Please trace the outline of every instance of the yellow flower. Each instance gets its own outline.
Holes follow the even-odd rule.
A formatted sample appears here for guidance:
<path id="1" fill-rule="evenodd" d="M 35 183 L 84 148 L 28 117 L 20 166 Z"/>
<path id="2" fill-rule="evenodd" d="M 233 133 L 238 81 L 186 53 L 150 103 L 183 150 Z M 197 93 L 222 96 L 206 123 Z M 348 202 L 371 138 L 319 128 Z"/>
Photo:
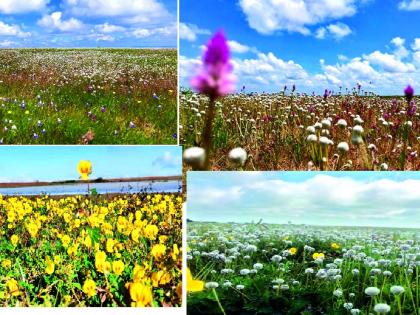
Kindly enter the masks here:
<path id="1" fill-rule="evenodd" d="M 332 243 L 331 246 L 332 249 L 334 250 L 338 250 L 340 247 L 340 245 L 336 243 Z"/>
<path id="2" fill-rule="evenodd" d="M 80 160 L 77 169 L 79 173 L 82 180 L 88 180 L 89 178 L 89 176 L 92 172 L 92 166 L 90 161 L 84 160 Z"/>
<path id="3" fill-rule="evenodd" d="M 298 251 L 297 248 L 293 247 L 289 249 L 289 253 L 292 255 L 295 255 L 297 252 Z"/>
<path id="4" fill-rule="evenodd" d="M 12 295 L 13 296 L 18 296 L 20 293 L 18 283 L 15 279 L 11 279 L 6 282 L 6 287 L 7 285 L 8 290 Z"/>
<path id="5" fill-rule="evenodd" d="M 61 239 L 63 247 L 67 248 L 69 245 L 71 241 L 70 237 L 68 235 L 64 235 Z"/>
<path id="6" fill-rule="evenodd" d="M 163 270 L 160 270 L 160 271 L 152 273 L 151 278 L 153 285 L 153 287 L 157 287 L 160 285 L 158 284 L 164 285 L 170 282 L 171 278 L 171 275 L 167 272 Z"/>
<path id="7" fill-rule="evenodd" d="M 159 243 L 163 244 L 168 240 L 168 236 L 164 235 L 160 235 L 159 238 Z"/>
<path id="8" fill-rule="evenodd" d="M 48 255 L 46 258 L 46 266 L 45 273 L 49 274 L 50 276 L 53 272 L 54 273 L 55 268 L 55 264 L 54 263 Z"/>
<path id="9" fill-rule="evenodd" d="M 325 257 L 324 253 L 314 253 L 312 256 L 314 260 L 318 259 L 318 258 L 322 259 L 326 258 Z"/>
<path id="10" fill-rule="evenodd" d="M 69 295 L 65 295 L 63 298 L 63 304 L 67 306 L 71 301 L 71 296 Z"/>
<path id="11" fill-rule="evenodd" d="M 111 265 L 109 261 L 108 263 L 106 260 L 106 253 L 102 251 L 98 251 L 95 256 L 95 266 L 97 270 L 98 271 L 102 273 L 109 273 L 111 269 Z"/>
<path id="12" fill-rule="evenodd" d="M 86 279 L 83 285 L 83 291 L 89 298 L 93 297 L 96 293 L 96 283 L 91 279 Z"/>
<path id="13" fill-rule="evenodd" d="M 54 257 L 54 263 L 56 264 L 60 264 L 62 260 L 60 256 L 58 255 L 54 255 L 53 259 Z"/>
<path id="14" fill-rule="evenodd" d="M 189 268 L 187 268 L 187 292 L 198 292 L 203 290 L 204 288 L 204 282 L 199 280 L 194 280 L 192 276 L 191 272 Z"/>
<path id="15" fill-rule="evenodd" d="M 19 237 L 18 236 L 14 234 L 14 235 L 11 236 L 11 242 L 14 247 L 16 247 L 19 241 Z"/>
<path id="16" fill-rule="evenodd" d="M 134 269 L 133 270 L 133 281 L 136 282 L 140 282 L 144 279 L 145 275 L 145 271 L 144 267 L 138 266 L 140 265 L 135 265 Z"/>
<path id="17" fill-rule="evenodd" d="M 114 245 L 116 242 L 111 238 L 107 240 L 106 245 L 106 251 L 110 253 L 112 253 L 114 250 Z"/>
<path id="18" fill-rule="evenodd" d="M 177 244 L 173 244 L 173 250 L 171 256 L 172 254 L 172 258 L 174 261 L 178 259 L 177 258 L 180 252 L 179 251 L 178 246 Z"/>
<path id="19" fill-rule="evenodd" d="M 166 250 L 166 246 L 162 244 L 157 244 L 153 246 L 151 252 L 152 256 L 157 260 L 162 259 L 165 254 Z"/>
<path id="20" fill-rule="evenodd" d="M 32 238 L 35 238 L 38 232 L 38 225 L 34 224 L 36 223 L 30 222 L 26 227 L 28 231 Z"/>
<path id="21" fill-rule="evenodd" d="M 84 238 L 83 243 L 86 247 L 90 249 L 92 246 L 92 240 L 90 236 L 91 235 L 88 235 Z"/>
<path id="22" fill-rule="evenodd" d="M 9 268 L 11 265 L 11 260 L 9 259 L 4 259 L 2 262 L 2 267 L 5 268 Z"/>
<path id="23" fill-rule="evenodd" d="M 69 256 L 73 256 L 77 253 L 78 249 L 78 243 L 74 244 L 76 245 L 70 246 L 67 250 L 67 252 Z"/>
<path id="24" fill-rule="evenodd" d="M 122 273 L 124 269 L 124 264 L 121 260 L 117 260 L 112 263 L 112 269 L 114 273 L 118 276 L 120 276 Z"/>
<path id="25" fill-rule="evenodd" d="M 153 225 L 147 225 L 144 229 L 144 233 L 145 237 L 149 239 L 150 240 L 155 240 L 158 232 L 158 228 L 157 226 L 152 224 Z"/>
<path id="26" fill-rule="evenodd" d="M 133 300 L 132 306 L 141 307 L 143 307 L 151 304 L 153 297 L 151 288 L 142 283 L 132 283 L 129 290 L 131 299 Z"/>
<path id="27" fill-rule="evenodd" d="M 136 228 L 132 230 L 131 235 L 132 240 L 137 243 L 139 242 L 140 230 L 141 229 Z"/>

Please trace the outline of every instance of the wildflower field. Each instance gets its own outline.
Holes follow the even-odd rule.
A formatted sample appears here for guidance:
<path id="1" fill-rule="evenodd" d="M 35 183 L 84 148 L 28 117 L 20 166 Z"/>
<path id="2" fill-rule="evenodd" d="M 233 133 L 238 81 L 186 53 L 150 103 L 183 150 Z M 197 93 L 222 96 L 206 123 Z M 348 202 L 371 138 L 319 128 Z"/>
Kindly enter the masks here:
<path id="1" fill-rule="evenodd" d="M 247 94 L 243 93 L 228 95 L 216 102 L 215 107 L 209 168 L 213 170 L 234 169 L 257 170 L 420 170 L 419 152 L 420 134 L 419 115 L 414 105 L 420 100 L 415 98 L 409 107 L 404 97 L 361 96 L 357 93 L 324 97 L 300 94 Z M 181 126 L 180 142 L 186 149 L 192 147 L 203 147 L 203 137 L 209 105 L 209 97 L 184 90 L 180 98 Z M 194 163 L 194 156 L 183 156 Z M 229 152 L 238 147 L 240 152 Z"/>
<path id="2" fill-rule="evenodd" d="M 189 222 L 188 227 L 188 249 L 187 260 L 189 269 L 188 278 L 188 314 L 367 314 L 419 314 L 419 276 L 420 261 L 419 250 L 420 230 L 410 229 L 347 227 L 317 227 L 313 226 L 217 223 Z"/>
<path id="3" fill-rule="evenodd" d="M 0 49 L 0 143 L 9 144 L 171 144 L 176 144 L 177 120 L 177 53 L 175 49 Z"/>
<path id="4" fill-rule="evenodd" d="M 0 223 L 3 228 L 0 233 L 0 306 L 180 306 L 182 294 L 182 204 L 185 196 L 179 194 L 135 194 L 107 196 L 94 195 L 86 196 L 51 197 L 46 196 L 30 197 L 0 197 Z"/>

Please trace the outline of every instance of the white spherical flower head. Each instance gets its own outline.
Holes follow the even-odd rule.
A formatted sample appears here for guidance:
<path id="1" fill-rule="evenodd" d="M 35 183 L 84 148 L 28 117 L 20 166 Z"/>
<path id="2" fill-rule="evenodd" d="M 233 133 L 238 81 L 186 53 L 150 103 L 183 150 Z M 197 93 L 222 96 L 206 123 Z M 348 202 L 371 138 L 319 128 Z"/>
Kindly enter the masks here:
<path id="1" fill-rule="evenodd" d="M 317 142 L 318 139 L 316 135 L 312 134 L 311 134 L 305 139 L 309 142 L 310 142 L 314 143 Z"/>
<path id="2" fill-rule="evenodd" d="M 379 314 L 386 314 L 390 312 L 391 308 L 388 304 L 382 303 L 380 303 L 375 305 L 374 310 L 376 312 Z"/>
<path id="3" fill-rule="evenodd" d="M 205 285 L 206 288 L 209 289 L 213 289 L 218 288 L 219 284 L 216 282 L 207 282 Z"/>
<path id="4" fill-rule="evenodd" d="M 353 303 L 352 303 L 346 302 L 348 303 L 344 303 L 343 306 L 345 309 L 350 310 L 353 308 Z"/>
<path id="5" fill-rule="evenodd" d="M 395 295 L 399 295 L 405 292 L 405 291 L 404 287 L 396 285 L 390 288 L 390 292 Z"/>
<path id="6" fill-rule="evenodd" d="M 314 125 L 314 128 L 317 129 L 321 129 L 322 128 L 322 124 L 320 122 L 316 122 Z"/>
<path id="7" fill-rule="evenodd" d="M 364 128 L 359 125 L 355 125 L 357 126 L 354 126 L 352 132 L 352 136 L 351 140 L 353 144 L 358 145 L 362 144 L 363 142 L 362 134 L 364 130 L 362 129 Z"/>
<path id="8" fill-rule="evenodd" d="M 311 134 L 315 134 L 316 131 L 314 126 L 308 126 L 306 129 L 307 133 Z"/>
<path id="9" fill-rule="evenodd" d="M 344 154 L 348 152 L 349 150 L 349 146 L 347 142 L 340 142 L 337 146 L 337 148 L 340 154 Z"/>
<path id="10" fill-rule="evenodd" d="M 236 288 L 238 290 L 242 290 L 246 287 L 243 285 L 237 285 Z"/>
<path id="11" fill-rule="evenodd" d="M 342 119 L 339 119 L 337 123 L 337 127 L 338 126 L 341 128 L 345 128 L 347 127 L 347 123 L 346 120 Z"/>
<path id="12" fill-rule="evenodd" d="M 361 313 L 362 312 L 358 309 L 351 309 L 350 311 L 351 315 L 357 315 Z"/>
<path id="13" fill-rule="evenodd" d="M 263 269 L 263 264 L 259 263 L 255 263 L 253 266 L 254 269 L 259 270 Z"/>
<path id="14" fill-rule="evenodd" d="M 406 121 L 404 124 L 406 127 L 411 128 L 413 124 L 412 121 Z"/>
<path id="15" fill-rule="evenodd" d="M 356 116 L 358 117 L 354 118 L 354 123 L 358 125 L 361 125 L 364 121 L 359 117 L 361 116 Z"/>
<path id="16" fill-rule="evenodd" d="M 250 274 L 250 270 L 248 269 L 242 269 L 241 271 L 240 269 L 240 274 L 244 276 L 245 276 Z"/>
<path id="17" fill-rule="evenodd" d="M 327 119 L 323 119 L 325 120 L 322 120 L 321 125 L 322 123 L 322 128 L 325 129 L 329 129 L 331 126 L 331 121 Z"/>
<path id="18" fill-rule="evenodd" d="M 365 289 L 365 294 L 371 297 L 378 295 L 380 293 L 380 289 L 376 287 L 369 287 Z"/>
<path id="19" fill-rule="evenodd" d="M 388 169 L 388 164 L 386 163 L 382 163 L 380 166 L 380 170 L 383 171 L 387 171 Z"/>
<path id="20" fill-rule="evenodd" d="M 235 148 L 230 151 L 228 156 L 230 161 L 234 164 L 239 166 L 243 166 L 245 163 L 247 158 L 247 154 L 245 150 L 239 147 L 237 148 Z"/>
<path id="21" fill-rule="evenodd" d="M 326 137 L 321 136 L 319 140 L 321 145 L 324 146 L 328 146 L 330 144 L 330 140 Z"/>
<path id="22" fill-rule="evenodd" d="M 193 167 L 202 167 L 204 164 L 206 153 L 204 149 L 199 147 L 192 147 L 185 150 L 183 156 L 185 162 Z"/>

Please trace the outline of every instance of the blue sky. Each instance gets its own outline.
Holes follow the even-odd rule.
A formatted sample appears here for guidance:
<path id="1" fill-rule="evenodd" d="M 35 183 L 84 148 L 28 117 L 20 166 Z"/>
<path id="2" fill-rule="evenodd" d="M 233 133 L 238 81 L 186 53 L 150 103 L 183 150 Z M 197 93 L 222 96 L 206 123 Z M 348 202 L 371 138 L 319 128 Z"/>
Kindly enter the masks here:
<path id="1" fill-rule="evenodd" d="M 263 222 L 283 224 L 290 222 L 297 224 L 343 226 L 420 227 L 420 172 L 231 172 L 189 172 L 187 180 L 188 197 L 187 218 L 197 221 L 230 222 L 246 223 L 263 219 Z"/>
<path id="2" fill-rule="evenodd" d="M 19 47 L 153 47 L 177 47 L 177 0 L 0 0 L 0 48 Z"/>
<path id="3" fill-rule="evenodd" d="M 182 85 L 187 87 L 189 79 L 200 62 L 200 55 L 211 34 L 220 29 L 224 30 L 230 42 L 235 72 L 238 77 L 238 89 L 245 85 L 247 91 L 279 91 L 286 85 L 296 84 L 299 92 L 321 93 L 327 88 L 338 92 L 340 86 L 350 89 L 359 83 L 368 90 L 382 95 L 401 94 L 407 83 L 420 86 L 420 35 L 418 25 L 420 18 L 420 0 L 316 0 L 204 0 L 200 1 L 184 0 L 180 2 L 180 45 Z"/>
<path id="4" fill-rule="evenodd" d="M 153 176 L 181 175 L 181 148 L 174 146 L 0 146 L 0 182 L 65 180 L 78 179 L 77 165 L 80 160 L 91 160 L 93 172 L 90 178 L 96 178 L 100 177 L 107 178 Z"/>

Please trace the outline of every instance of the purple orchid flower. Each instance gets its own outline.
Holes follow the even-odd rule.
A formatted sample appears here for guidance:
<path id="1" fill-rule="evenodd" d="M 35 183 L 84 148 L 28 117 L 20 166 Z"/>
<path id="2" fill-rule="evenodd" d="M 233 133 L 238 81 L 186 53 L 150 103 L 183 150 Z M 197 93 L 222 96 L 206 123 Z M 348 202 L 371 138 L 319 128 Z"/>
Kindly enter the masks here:
<path id="1" fill-rule="evenodd" d="M 232 72 L 233 68 L 230 59 L 230 52 L 228 44 L 223 31 L 218 31 L 210 40 L 202 57 L 202 67 L 200 72 L 191 81 L 192 88 L 198 92 L 205 94 L 214 99 L 218 97 L 226 95 L 234 91 L 234 87 L 235 77 Z"/>

